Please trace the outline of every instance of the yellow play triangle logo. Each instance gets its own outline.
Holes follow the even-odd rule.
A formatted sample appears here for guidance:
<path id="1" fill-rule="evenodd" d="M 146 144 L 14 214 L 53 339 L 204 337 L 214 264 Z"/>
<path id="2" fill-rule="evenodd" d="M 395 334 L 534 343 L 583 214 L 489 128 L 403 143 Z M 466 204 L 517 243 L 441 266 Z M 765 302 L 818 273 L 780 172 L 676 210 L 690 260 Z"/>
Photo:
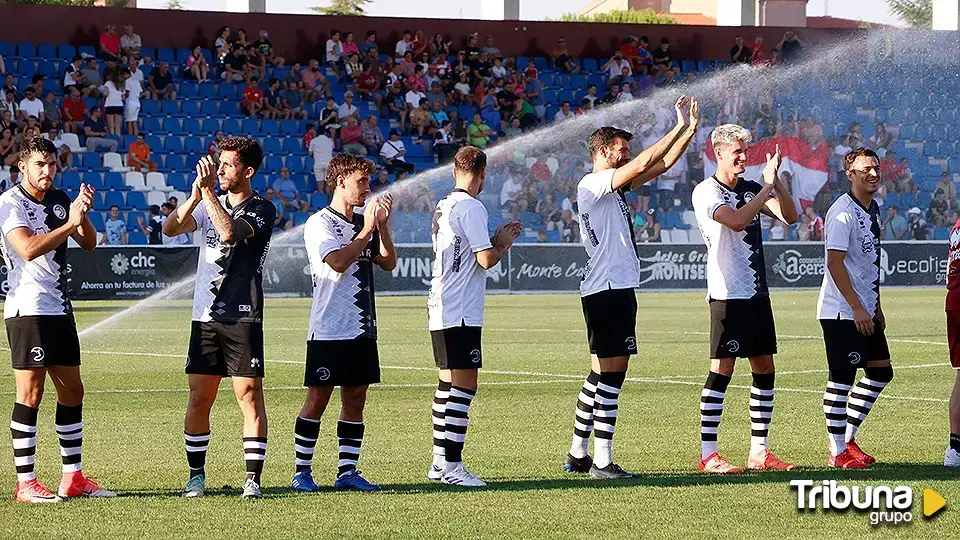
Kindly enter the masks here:
<path id="1" fill-rule="evenodd" d="M 926 488 L 923 492 L 923 513 L 924 517 L 930 518 L 943 509 L 946 505 L 946 499 L 938 493 L 932 489 Z"/>

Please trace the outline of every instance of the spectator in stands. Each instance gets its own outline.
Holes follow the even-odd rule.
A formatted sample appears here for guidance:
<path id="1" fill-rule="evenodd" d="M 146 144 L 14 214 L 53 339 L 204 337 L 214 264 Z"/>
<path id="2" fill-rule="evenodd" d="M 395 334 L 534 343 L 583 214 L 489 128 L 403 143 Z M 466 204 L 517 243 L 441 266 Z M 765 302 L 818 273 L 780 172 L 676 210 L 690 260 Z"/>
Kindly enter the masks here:
<path id="1" fill-rule="evenodd" d="M 431 105 L 430 110 L 430 119 L 432 127 L 439 129 L 445 121 L 449 121 L 450 119 L 446 112 L 442 108 L 439 102 L 428 103 Z"/>
<path id="2" fill-rule="evenodd" d="M 253 78 L 261 79 L 266 71 L 266 60 L 260 55 L 255 46 L 251 44 L 245 49 L 246 53 L 246 65 L 245 70 L 246 80 Z"/>
<path id="3" fill-rule="evenodd" d="M 62 126 L 62 120 L 60 110 L 60 105 L 54 93 L 51 91 L 46 93 L 45 99 L 43 102 L 43 119 L 41 123 L 41 130 L 46 131 L 53 129 L 60 130 Z"/>
<path id="4" fill-rule="evenodd" d="M 68 94 L 70 88 L 79 88 L 84 97 L 90 94 L 90 86 L 84 79 L 83 60 L 81 56 L 74 56 L 71 62 L 66 66 L 64 75 L 63 84 L 64 93 Z M 8 75 L 11 79 L 13 77 Z"/>
<path id="5" fill-rule="evenodd" d="M 243 91 L 242 106 L 246 115 L 255 119 L 257 115 L 263 113 L 264 109 L 264 93 L 257 85 L 259 81 L 257 77 L 252 77 Z"/>
<path id="6" fill-rule="evenodd" d="M 620 91 L 617 97 L 618 102 L 630 101 L 634 99 L 632 91 L 632 86 L 630 82 L 623 82 L 620 86 Z"/>
<path id="7" fill-rule="evenodd" d="M 825 141 L 822 128 L 818 125 L 816 121 L 812 116 L 809 116 L 802 121 L 800 128 L 799 135 L 811 148 L 815 148 Z"/>
<path id="8" fill-rule="evenodd" d="M 784 63 L 790 63 L 799 59 L 802 53 L 803 44 L 792 31 L 786 31 L 781 41 L 776 48 L 781 56 Z"/>
<path id="9" fill-rule="evenodd" d="M 895 182 L 901 173 L 898 162 L 896 159 L 896 153 L 892 151 L 886 153 L 880 161 L 880 171 L 881 179 L 885 181 L 887 178 Z"/>
<path id="10" fill-rule="evenodd" d="M 121 219 L 119 206 L 113 204 L 109 209 L 109 213 L 104 225 L 104 229 L 105 233 L 101 239 L 100 245 L 127 245 L 127 227 L 125 221 Z"/>
<path id="11" fill-rule="evenodd" d="M 624 59 L 622 51 L 618 49 L 610 60 L 601 67 L 601 71 L 606 71 L 608 79 L 612 79 L 623 76 L 625 69 L 628 74 L 632 74 L 632 68 L 630 62 Z"/>
<path id="12" fill-rule="evenodd" d="M 45 136 L 49 140 L 50 140 L 57 149 L 58 164 L 58 168 L 63 171 L 67 171 L 73 168 L 73 155 L 71 150 L 64 140 L 59 135 L 59 131 L 55 128 L 50 128 Z"/>
<path id="13" fill-rule="evenodd" d="M 850 139 L 848 144 L 852 147 L 863 146 L 865 142 L 864 136 L 861 131 L 861 126 L 859 122 L 853 122 L 849 127 L 847 132 L 845 135 Z"/>
<path id="14" fill-rule="evenodd" d="M 185 70 L 184 77 L 193 79 L 199 82 L 209 82 L 208 76 L 210 69 L 203 54 L 200 46 L 196 46 L 188 57 L 185 62 Z"/>
<path id="15" fill-rule="evenodd" d="M 371 156 L 376 156 L 383 145 L 385 139 L 381 130 L 378 126 L 378 120 L 376 115 L 369 115 L 361 127 L 362 137 L 363 143 L 366 148 L 367 154 Z"/>
<path id="16" fill-rule="evenodd" d="M 657 217 L 657 210 L 654 208 L 649 208 L 646 213 L 647 214 L 645 222 L 642 228 L 638 231 L 637 240 L 641 242 L 661 242 L 661 226 Z"/>
<path id="17" fill-rule="evenodd" d="M 68 90 L 69 96 L 63 103 L 63 110 L 64 130 L 71 133 L 78 133 L 81 123 L 84 121 L 88 114 L 86 105 L 81 98 L 80 91 L 75 87 Z"/>
<path id="18" fill-rule="evenodd" d="M 123 104 L 124 108 L 124 121 L 126 122 L 128 134 L 136 135 L 139 131 L 138 124 L 139 114 L 141 107 L 140 98 L 146 94 L 140 81 L 132 76 L 131 71 L 127 70 L 123 73 L 125 97 Z"/>
<path id="19" fill-rule="evenodd" d="M 222 26 L 218 33 L 218 37 L 215 40 L 214 45 L 216 49 L 216 60 L 222 62 L 230 50 L 230 41 L 231 29 L 227 26 Z"/>
<path id="20" fill-rule="evenodd" d="M 342 147 L 342 151 L 348 153 L 363 156 L 367 155 L 367 150 L 363 143 L 362 134 L 362 129 L 358 124 L 358 120 L 357 116 L 352 115 L 347 118 L 346 125 L 341 128 L 340 135 Z"/>
<path id="21" fill-rule="evenodd" d="M 245 50 L 250 44 L 248 41 L 246 32 L 243 28 L 237 29 L 237 36 L 234 40 L 232 44 L 232 48 L 237 49 Z"/>
<path id="22" fill-rule="evenodd" d="M 667 76 L 671 75 L 672 67 L 672 56 L 669 50 L 670 43 L 668 38 L 663 37 L 660 46 L 652 52 L 653 64 L 656 70 L 656 76 Z"/>
<path id="23" fill-rule="evenodd" d="M 265 198 L 275 206 L 276 210 L 276 218 L 274 224 L 274 228 L 278 230 L 288 230 L 292 228 L 293 222 L 284 212 L 284 205 L 276 196 L 274 188 L 268 186 L 265 191 Z"/>
<path id="24" fill-rule="evenodd" d="M 431 83 L 430 91 L 426 93 L 426 98 L 431 102 L 431 106 L 435 103 L 440 103 L 441 108 L 445 108 L 447 104 L 447 98 L 446 93 L 442 89 L 440 81 Z"/>
<path id="25" fill-rule="evenodd" d="M 127 166 L 131 167 L 133 170 L 145 173 L 150 172 L 155 172 L 157 169 L 157 163 L 150 160 L 151 154 L 151 150 L 148 144 L 146 143 L 144 134 L 141 133 L 136 135 L 136 141 L 129 145 L 127 162 Z"/>
<path id="26" fill-rule="evenodd" d="M 876 124 L 876 130 L 874 135 L 867 140 L 867 146 L 876 151 L 878 155 L 882 158 L 886 155 L 887 151 L 894 145 L 897 140 L 896 136 L 889 132 L 882 121 Z"/>
<path id="27" fill-rule="evenodd" d="M 234 49 L 230 49 L 224 57 L 223 62 L 224 70 L 221 74 L 221 78 L 226 82 L 231 83 L 243 82 L 246 78 L 247 66 L 247 59 L 244 50 L 238 48 Z"/>
<path id="28" fill-rule="evenodd" d="M 429 102 L 426 98 L 422 98 L 419 103 L 419 106 L 410 113 L 411 130 L 416 135 L 414 141 L 417 144 L 421 144 L 425 134 L 432 139 L 433 134 L 429 132 L 432 125 L 431 120 L 431 114 L 429 106 Z"/>
<path id="29" fill-rule="evenodd" d="M 929 205 L 929 217 L 934 226 L 938 228 L 952 226 L 954 222 L 948 221 L 950 215 L 957 210 L 956 203 L 956 199 L 948 199 L 946 191 L 938 188 L 935 192 L 934 196 Z"/>
<path id="30" fill-rule="evenodd" d="M 892 180 L 890 187 L 890 192 L 907 192 L 912 193 L 916 191 L 913 182 L 913 173 L 909 166 L 907 158 L 902 158 L 900 162 L 898 176 Z M 881 179 L 887 183 L 887 179 Z M 954 185 L 950 182 L 951 187 Z"/>
<path id="31" fill-rule="evenodd" d="M 358 73 L 354 82 L 354 87 L 361 100 L 368 100 L 372 97 L 378 111 L 382 107 L 383 97 L 381 90 L 381 84 L 379 80 L 372 72 L 372 65 L 368 63 L 363 65 L 362 71 Z"/>
<path id="32" fill-rule="evenodd" d="M 218 162 L 221 152 L 219 148 L 219 144 L 224 138 L 222 130 L 217 130 L 214 135 L 214 138 L 209 143 L 207 147 L 207 151 L 208 155 L 214 158 L 215 162 Z"/>
<path id="33" fill-rule="evenodd" d="M 150 214 L 150 221 L 145 221 L 142 215 L 137 214 L 136 218 L 140 229 L 148 238 L 148 245 L 163 245 L 162 234 L 162 230 L 163 216 L 161 216 L 161 207 L 157 205 L 151 205 L 149 210 Z"/>
<path id="34" fill-rule="evenodd" d="M 475 114 L 472 123 L 468 128 L 469 144 L 481 149 L 485 148 L 489 145 L 491 136 L 493 132 L 487 124 L 483 123 L 480 114 Z M 520 120 L 522 126 L 522 119 L 518 116 L 518 120 Z"/>
<path id="35" fill-rule="evenodd" d="M 455 142 L 451 122 L 448 120 L 442 120 L 440 127 L 434 135 L 433 148 L 437 155 L 439 164 L 445 164 L 451 162 L 460 147 L 459 143 Z"/>
<path id="36" fill-rule="evenodd" d="M 883 240 L 903 240 L 908 230 L 907 221 L 899 214 L 897 206 L 890 206 L 887 211 L 887 215 L 882 225 L 883 231 L 882 236 Z"/>
<path id="37" fill-rule="evenodd" d="M 957 193 L 956 188 L 952 180 L 952 174 L 949 172 L 943 172 L 935 187 L 935 191 L 942 190 L 949 201 L 953 201 L 957 199 Z M 906 157 L 902 161 L 906 161 Z"/>
<path id="38" fill-rule="evenodd" d="M 525 205 L 522 199 L 523 193 L 523 186 L 515 174 L 508 174 L 501 188 L 500 195 L 500 206 L 505 209 L 513 213 L 517 214 L 525 209 Z"/>
<path id="39" fill-rule="evenodd" d="M 342 125 L 346 123 L 348 119 L 352 117 L 359 123 L 359 109 L 353 102 L 354 94 L 348 90 L 344 95 L 344 103 L 339 106 L 337 111 L 339 119 Z"/>
<path id="40" fill-rule="evenodd" d="M 407 52 L 413 50 L 414 46 L 412 39 L 412 33 L 408 30 L 404 30 L 400 41 L 398 41 L 395 47 L 395 59 L 402 59 Z"/>
<path id="41" fill-rule="evenodd" d="M 813 205 L 809 205 L 803 212 L 807 219 L 807 237 L 809 241 L 823 241 L 824 237 L 824 222 L 821 216 L 817 212 Z"/>
<path id="42" fill-rule="evenodd" d="M 301 199 L 300 193 L 295 182 L 289 178 L 289 168 L 283 167 L 280 172 L 279 178 L 275 180 L 272 186 L 277 196 L 280 200 L 287 212 L 307 211 L 309 207 L 309 202 Z"/>
<path id="43" fill-rule="evenodd" d="M 6 67 L 4 59 L 2 55 L 0 55 L 0 73 L 6 73 Z"/>
<path id="44" fill-rule="evenodd" d="M 14 150 L 14 145 L 13 130 L 9 127 L 3 127 L 0 133 L 0 166 L 8 166 L 13 164 L 19 159 L 19 155 L 15 155 Z"/>
<path id="45" fill-rule="evenodd" d="M 921 210 L 917 207 L 914 207 L 908 210 L 909 219 L 908 226 L 909 233 L 908 239 L 913 240 L 927 240 L 929 236 L 929 228 L 927 222 L 923 219 Z"/>
<path id="46" fill-rule="evenodd" d="M 560 110 L 555 114 L 553 121 L 558 122 L 564 120 L 573 118 L 575 116 L 571 109 L 571 103 L 568 101 L 564 101 L 561 106 Z"/>
<path id="47" fill-rule="evenodd" d="M 338 115 L 338 107 L 333 97 L 328 97 L 326 100 L 326 106 L 322 109 L 321 109 L 319 117 L 320 131 L 325 131 L 327 127 L 334 126 L 334 127 L 339 126 L 340 123 Z"/>
<path id="48" fill-rule="evenodd" d="M 100 57 L 109 62 L 116 62 L 120 60 L 121 50 L 121 41 L 116 32 L 116 27 L 112 24 L 107 24 L 105 32 L 101 34 L 99 39 L 100 53 Z"/>
<path id="49" fill-rule="evenodd" d="M 153 99 L 176 99 L 176 95 L 173 82 L 173 76 L 169 69 L 169 64 L 163 60 L 156 69 L 155 67 L 150 73 L 148 81 L 149 88 Z"/>
<path id="50" fill-rule="evenodd" d="M 579 224 L 574 218 L 573 212 L 568 209 L 561 212 L 561 220 L 558 227 L 561 237 L 561 241 L 564 243 L 581 243 Z"/>
<path id="51" fill-rule="evenodd" d="M 537 119 L 542 121 L 545 117 L 546 113 L 546 106 L 542 96 L 543 85 L 539 78 L 530 77 L 526 72 L 523 77 L 524 86 L 523 91 L 524 96 L 527 101 L 533 108 Z"/>
<path id="52" fill-rule="evenodd" d="M 762 64 L 766 67 L 773 67 L 779 65 L 782 61 L 781 62 L 780 50 L 776 48 L 773 48 L 770 53 L 770 57 Z"/>
<path id="53" fill-rule="evenodd" d="M 301 71 L 301 77 L 304 91 L 307 92 L 306 101 L 313 101 L 317 99 L 321 96 L 331 97 L 332 95 L 329 86 L 329 82 L 320 71 L 319 62 L 315 59 L 311 59 L 308 64 L 308 69 Z"/>
<path id="54" fill-rule="evenodd" d="M 86 148 L 88 152 L 94 152 L 100 150 L 105 150 L 108 152 L 116 152 L 118 147 L 118 142 L 113 139 L 107 139 L 108 134 L 106 120 L 102 118 L 100 106 L 96 106 L 91 109 L 90 116 L 83 124 L 84 132 L 86 136 Z"/>
<path id="55" fill-rule="evenodd" d="M 738 35 L 735 38 L 735 43 L 730 51 L 731 63 L 736 64 L 740 63 L 747 64 L 751 63 L 752 54 L 751 50 L 745 45 L 742 37 Z"/>
<path id="56" fill-rule="evenodd" d="M 272 43 L 269 39 L 269 34 L 265 29 L 261 29 L 258 33 L 259 39 L 255 42 L 253 44 L 265 62 L 273 65 L 277 67 L 283 67 L 285 63 L 285 59 L 283 57 L 276 55 L 276 52 L 272 45 Z"/>
<path id="57" fill-rule="evenodd" d="M 28 118 L 32 116 L 37 118 L 38 120 L 43 121 L 44 117 L 44 106 L 42 101 L 36 98 L 35 91 L 32 87 L 27 87 L 24 92 L 25 97 L 19 104 L 19 113 L 22 122 L 26 122 Z"/>
<path id="58" fill-rule="evenodd" d="M 315 179 L 318 185 L 318 191 L 326 193 L 326 175 L 329 162 L 332 158 L 334 150 L 334 144 L 332 132 L 335 128 L 334 124 L 321 129 L 318 135 L 311 140 L 308 150 L 308 155 L 314 159 L 314 171 Z"/>
<path id="59" fill-rule="evenodd" d="M 557 71 L 565 73 L 574 74 L 579 73 L 580 67 L 570 55 L 566 45 L 565 38 L 561 36 L 557 40 L 552 50 L 551 55 L 554 67 Z"/>
<path id="60" fill-rule="evenodd" d="M 345 59 L 344 66 L 345 80 L 348 85 L 355 88 L 357 77 L 362 73 L 362 69 L 358 52 L 352 52 L 350 53 L 346 53 L 344 57 Z"/>
<path id="61" fill-rule="evenodd" d="M 421 100 L 426 99 L 426 95 L 421 91 L 411 88 L 406 92 L 404 100 L 405 100 L 405 112 L 404 116 L 408 116 L 411 112 L 419 107 Z"/>
<path id="62" fill-rule="evenodd" d="M 104 109 L 109 134 L 119 137 L 121 134 L 124 110 L 124 102 L 126 91 L 125 79 L 123 77 L 123 73 L 127 70 L 119 69 L 115 69 L 109 72 L 109 79 L 104 86 L 104 94 L 105 98 Z"/>
<path id="63" fill-rule="evenodd" d="M 342 80 L 342 65 L 343 45 L 341 41 L 341 32 L 336 29 L 332 29 L 329 38 L 326 42 L 325 51 L 325 57 L 326 65 L 334 71 L 338 79 Z"/>
<path id="64" fill-rule="evenodd" d="M 561 210 L 556 200 L 554 193 L 548 191 L 543 198 L 538 200 L 535 205 L 535 212 L 545 226 L 547 231 L 560 230 L 562 223 Z"/>
<path id="65" fill-rule="evenodd" d="M 285 119 L 290 119 L 292 115 L 292 111 L 288 111 L 284 109 L 280 101 L 279 94 L 281 84 L 278 79 L 274 78 L 269 83 L 267 89 L 263 91 L 263 114 L 264 118 Z"/>
<path id="66" fill-rule="evenodd" d="M 366 32 L 366 33 L 364 42 L 360 43 L 358 47 L 359 52 L 364 56 L 367 56 L 368 51 L 373 50 L 379 53 L 379 49 L 376 43 L 377 35 L 376 30 L 370 30 Z"/>
<path id="67" fill-rule="evenodd" d="M 278 94 L 282 108 L 285 114 L 289 114 L 291 118 L 306 119 L 308 114 L 303 105 L 303 95 L 297 87 L 296 83 L 290 82 L 286 90 L 281 90 Z"/>
<path id="68" fill-rule="evenodd" d="M 763 43 L 764 41 L 762 36 L 757 36 L 752 47 L 750 49 L 750 60 L 753 65 L 763 65 L 767 59 L 765 57 L 766 53 L 765 47 Z"/>
<path id="69" fill-rule="evenodd" d="M 139 58 L 142 45 L 142 41 L 140 36 L 134 32 L 134 28 L 132 24 L 124 24 L 124 34 L 119 39 L 119 43 L 122 54 L 128 58 Z"/>
<path id="70" fill-rule="evenodd" d="M 380 157 L 385 161 L 385 166 L 389 172 L 394 173 L 401 171 L 409 173 L 413 172 L 414 166 L 406 162 L 405 157 L 406 152 L 403 141 L 399 137 L 400 133 L 396 130 L 391 130 L 389 138 L 380 149 Z"/>
<path id="71" fill-rule="evenodd" d="M 389 92 L 386 99 L 387 110 L 387 114 L 389 118 L 399 119 L 401 131 L 405 131 L 406 121 L 406 101 L 402 92 L 402 85 L 399 81 L 389 87 Z"/>

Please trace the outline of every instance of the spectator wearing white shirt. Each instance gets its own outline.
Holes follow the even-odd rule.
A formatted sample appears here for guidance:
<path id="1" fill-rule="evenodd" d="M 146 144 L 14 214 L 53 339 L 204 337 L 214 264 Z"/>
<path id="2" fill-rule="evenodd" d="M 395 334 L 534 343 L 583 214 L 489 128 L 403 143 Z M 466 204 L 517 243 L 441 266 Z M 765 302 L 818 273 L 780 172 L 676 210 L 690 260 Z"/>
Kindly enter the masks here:
<path id="1" fill-rule="evenodd" d="M 617 98 L 618 101 L 630 101 L 634 99 L 632 92 L 632 88 L 630 83 L 624 83 L 621 87 L 621 91 Z"/>
<path id="2" fill-rule="evenodd" d="M 617 51 L 615 54 L 601 69 L 607 72 L 608 79 L 611 79 L 622 76 L 624 68 L 626 68 L 629 76 L 633 74 L 630 62 L 624 59 L 621 52 Z"/>
<path id="3" fill-rule="evenodd" d="M 329 162 L 332 158 L 334 150 L 334 144 L 331 131 L 336 129 L 336 125 L 330 125 L 324 130 L 311 140 L 308 150 L 309 154 L 314 160 L 314 172 L 318 187 L 318 191 L 326 193 L 326 179 L 327 169 Z"/>
<path id="4" fill-rule="evenodd" d="M 411 89 L 405 94 L 406 110 L 407 113 L 419 107 L 421 99 L 426 99 L 426 95 L 421 91 Z"/>
<path id="5" fill-rule="evenodd" d="M 574 117 L 574 113 L 570 110 L 571 104 L 569 101 L 564 101 L 561 106 L 561 109 L 556 113 L 554 118 L 554 122 L 558 122 L 563 120 L 570 119 Z"/>
<path id="6" fill-rule="evenodd" d="M 58 166 L 64 171 L 72 169 L 73 165 L 73 156 L 69 147 L 60 136 L 60 132 L 55 128 L 51 128 L 47 134 L 42 135 L 42 137 L 46 138 L 52 142 L 58 151 Z"/>
<path id="7" fill-rule="evenodd" d="M 127 125 L 127 133 L 131 135 L 138 135 L 138 120 L 141 107 L 140 98 L 144 91 L 141 83 L 134 78 L 132 72 L 126 71 L 124 84 L 126 95 L 124 102 L 124 120 Z"/>
<path id="8" fill-rule="evenodd" d="M 413 165 L 406 162 L 405 157 L 406 152 L 403 141 L 399 137 L 399 132 L 396 130 L 391 130 L 389 136 L 389 140 L 385 141 L 380 151 L 380 157 L 384 160 L 386 169 L 392 174 L 400 172 L 412 173 L 414 169 Z"/>
<path id="9" fill-rule="evenodd" d="M 341 40 L 341 33 L 338 29 L 333 29 L 330 34 L 330 38 L 326 41 L 325 58 L 326 64 L 334 70 L 338 78 L 341 79 L 341 70 L 343 50 L 343 44 Z"/>
<path id="10" fill-rule="evenodd" d="M 85 83 L 85 79 L 82 67 L 83 61 L 82 56 L 74 56 L 71 63 L 66 66 L 63 82 L 63 86 L 65 95 L 69 95 L 69 87 L 75 87 L 80 90 L 83 97 L 87 97 L 91 91 Z"/>
<path id="11" fill-rule="evenodd" d="M 126 24 L 124 27 L 124 34 L 120 36 L 120 45 L 122 53 L 130 58 L 138 58 L 140 55 L 140 51 L 142 46 L 142 42 L 141 38 L 138 34 L 134 33 L 134 29 L 132 24 Z"/>
<path id="12" fill-rule="evenodd" d="M 408 30 L 404 30 L 401 40 L 397 42 L 395 49 L 395 57 L 398 59 L 403 59 L 407 51 L 412 51 L 414 47 L 412 40 L 412 33 Z"/>
<path id="13" fill-rule="evenodd" d="M 513 175 L 509 175 L 501 188 L 500 199 L 500 206 L 506 208 L 512 211 L 522 211 L 523 209 L 517 207 L 521 202 L 521 197 L 523 193 L 523 187 L 521 183 L 515 179 Z"/>
<path id="14" fill-rule="evenodd" d="M 353 103 L 354 93 L 348 90 L 344 95 L 345 102 L 338 107 L 337 114 L 338 118 L 342 125 L 345 125 L 348 118 L 353 116 L 359 123 L 359 110 Z"/>
<path id="15" fill-rule="evenodd" d="M 22 121 L 26 122 L 28 118 L 32 116 L 35 117 L 42 122 L 45 118 L 43 104 L 41 100 L 36 98 L 34 88 L 28 86 L 24 92 L 25 98 L 19 103 L 19 109 Z"/>

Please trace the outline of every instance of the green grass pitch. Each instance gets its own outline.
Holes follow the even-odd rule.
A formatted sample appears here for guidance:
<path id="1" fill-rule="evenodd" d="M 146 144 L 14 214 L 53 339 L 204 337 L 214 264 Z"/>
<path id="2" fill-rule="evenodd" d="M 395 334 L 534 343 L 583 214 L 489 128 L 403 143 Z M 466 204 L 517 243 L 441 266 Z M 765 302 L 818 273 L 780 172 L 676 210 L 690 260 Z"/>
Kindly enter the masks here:
<path id="1" fill-rule="evenodd" d="M 838 472 L 825 469 L 826 439 L 821 400 L 826 375 L 823 345 L 815 318 L 816 291 L 773 292 L 779 339 L 776 406 L 771 431 L 771 448 L 784 459 L 798 463 L 801 471 L 714 477 L 697 473 L 700 386 L 706 376 L 708 312 L 701 293 L 641 293 L 637 336 L 640 346 L 621 397 L 615 460 L 640 477 L 627 481 L 600 481 L 564 473 L 560 466 L 569 446 L 577 392 L 589 367 L 580 302 L 576 295 L 488 296 L 484 337 L 484 364 L 465 449 L 466 464 L 490 484 L 483 491 L 452 490 L 425 480 L 431 456 L 430 406 L 436 380 L 426 324 L 425 297 L 378 298 L 382 383 L 370 391 L 360 470 L 385 490 L 378 494 L 341 493 L 293 494 L 287 488 L 293 467 L 293 425 L 304 396 L 302 381 L 309 299 L 268 299 L 266 303 L 266 394 L 270 439 L 263 481 L 265 500 L 241 502 L 237 488 L 242 482 L 241 418 L 230 388 L 225 384 L 213 411 L 211 444 L 207 462 L 209 497 L 187 501 L 178 496 L 187 476 L 182 434 L 186 379 L 183 370 L 190 315 L 189 302 L 178 301 L 133 314 L 114 327 L 82 338 L 85 388 L 84 468 L 122 496 L 114 500 L 84 500 L 40 507 L 17 504 L 12 499 L 15 476 L 7 437 L 2 444 L 6 457 L 0 469 L 0 537 L 97 538 L 140 537 L 275 538 L 308 537 L 445 538 L 463 537 L 506 538 L 763 538 L 843 538 L 857 535 L 956 538 L 960 532 L 960 472 L 941 466 L 948 433 L 947 400 L 955 375 L 947 363 L 942 290 L 884 290 L 895 376 L 861 430 L 858 441 L 881 461 L 869 471 Z M 864 513 L 798 512 L 789 479 L 841 479 L 850 483 L 908 485 L 916 491 L 911 525 L 871 527 Z M 728 394 L 720 436 L 720 449 L 734 464 L 745 464 L 749 443 L 748 394 L 749 366 L 741 363 Z M 55 394 L 50 382 L 40 413 L 37 473 L 54 490 L 59 480 L 59 453 L 53 425 Z M 340 403 L 334 398 L 323 421 L 313 469 L 318 483 L 332 485 L 336 468 L 335 420 Z M 84 328 L 129 305 L 121 302 L 81 302 L 76 305 L 79 328 Z M 921 488 L 933 488 L 946 497 L 949 507 L 932 521 L 921 519 Z M 0 418 L 9 418 L 15 396 L 10 367 L 0 370 Z"/>

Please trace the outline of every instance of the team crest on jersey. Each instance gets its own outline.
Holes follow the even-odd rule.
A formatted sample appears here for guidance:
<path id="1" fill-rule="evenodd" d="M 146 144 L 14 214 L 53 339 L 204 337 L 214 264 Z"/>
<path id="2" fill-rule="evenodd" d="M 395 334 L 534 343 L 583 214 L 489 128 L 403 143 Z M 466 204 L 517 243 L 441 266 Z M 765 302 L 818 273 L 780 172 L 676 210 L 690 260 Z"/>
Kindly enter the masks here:
<path id="1" fill-rule="evenodd" d="M 755 195 L 751 192 L 748 192 L 744 193 L 743 198 L 744 203 L 749 203 L 754 199 Z"/>
<path id="2" fill-rule="evenodd" d="M 55 204 L 52 209 L 55 216 L 59 219 L 65 219 L 67 215 L 66 209 L 60 204 Z"/>

